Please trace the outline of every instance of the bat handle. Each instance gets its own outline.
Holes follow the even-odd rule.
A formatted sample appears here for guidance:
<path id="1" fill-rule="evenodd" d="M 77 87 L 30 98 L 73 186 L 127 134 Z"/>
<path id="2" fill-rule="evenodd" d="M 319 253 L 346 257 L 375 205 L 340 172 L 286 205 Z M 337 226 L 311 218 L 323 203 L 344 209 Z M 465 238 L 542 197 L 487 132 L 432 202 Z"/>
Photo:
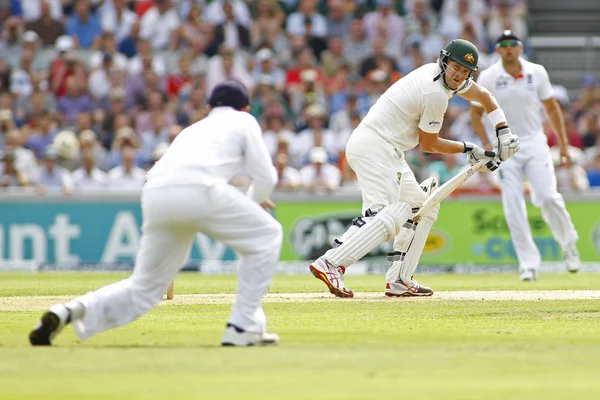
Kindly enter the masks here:
<path id="1" fill-rule="evenodd" d="M 486 158 L 487 157 L 493 158 L 496 157 L 496 153 L 494 151 L 490 150 L 485 150 L 484 154 L 485 154 Z"/>

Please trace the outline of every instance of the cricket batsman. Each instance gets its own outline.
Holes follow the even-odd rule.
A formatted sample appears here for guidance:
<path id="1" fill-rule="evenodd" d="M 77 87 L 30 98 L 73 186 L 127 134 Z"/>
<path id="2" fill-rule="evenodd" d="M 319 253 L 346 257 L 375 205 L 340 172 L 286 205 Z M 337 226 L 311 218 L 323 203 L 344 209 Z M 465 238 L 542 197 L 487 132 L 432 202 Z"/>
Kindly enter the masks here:
<path id="1" fill-rule="evenodd" d="M 362 197 L 363 216 L 355 219 L 350 227 L 340 238 L 335 240 L 332 248 L 310 265 L 311 274 L 325 283 L 331 293 L 339 297 L 353 297 L 353 292 L 343 284 L 344 270 L 383 242 L 394 239 L 394 260 L 386 275 L 386 296 L 431 296 L 434 290 L 418 283 L 413 276 L 430 230 L 438 215 L 439 204 L 415 223 L 411 218 L 438 183 L 432 177 L 419 184 L 404 157 L 404 152 L 413 148 L 418 144 L 424 152 L 448 154 L 467 153 L 469 162 L 474 163 L 480 160 L 489 160 L 486 165 L 487 170 L 495 170 L 501 162 L 513 156 L 519 150 L 519 138 L 511 132 L 504 114 L 491 92 L 474 82 L 471 76 L 477 69 L 479 55 L 476 47 L 467 40 L 457 39 L 450 42 L 441 52 L 438 62 L 421 66 L 392 85 L 377 101 L 349 138 L 346 148 L 346 156 L 349 164 L 356 174 Z M 471 101 L 476 101 L 483 107 L 496 131 L 495 149 L 487 151 L 472 143 L 443 139 L 438 136 L 449 101 L 454 94 Z"/>

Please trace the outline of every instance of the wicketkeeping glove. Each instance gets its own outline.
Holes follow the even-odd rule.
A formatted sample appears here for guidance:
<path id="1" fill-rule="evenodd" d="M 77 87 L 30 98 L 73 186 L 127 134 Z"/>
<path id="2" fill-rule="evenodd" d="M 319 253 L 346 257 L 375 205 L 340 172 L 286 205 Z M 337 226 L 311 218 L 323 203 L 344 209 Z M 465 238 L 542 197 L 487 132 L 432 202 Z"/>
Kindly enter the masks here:
<path id="1" fill-rule="evenodd" d="M 501 161 L 505 161 L 509 158 L 513 156 L 520 148 L 520 144 L 519 137 L 511 132 L 509 126 L 504 126 L 496 128 L 496 132 L 497 140 L 494 149 L 498 155 L 498 156 Z"/>

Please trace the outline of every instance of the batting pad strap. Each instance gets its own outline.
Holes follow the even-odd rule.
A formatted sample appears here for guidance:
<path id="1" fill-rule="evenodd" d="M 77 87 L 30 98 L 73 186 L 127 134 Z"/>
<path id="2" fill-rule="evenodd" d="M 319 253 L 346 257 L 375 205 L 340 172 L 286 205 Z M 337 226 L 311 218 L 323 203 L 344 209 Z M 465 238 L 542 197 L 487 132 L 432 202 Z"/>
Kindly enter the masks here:
<path id="1" fill-rule="evenodd" d="M 497 109 L 488 114 L 488 118 L 495 128 L 498 124 L 502 123 L 506 124 L 507 121 L 504 113 L 502 109 L 501 108 L 497 108 Z"/>

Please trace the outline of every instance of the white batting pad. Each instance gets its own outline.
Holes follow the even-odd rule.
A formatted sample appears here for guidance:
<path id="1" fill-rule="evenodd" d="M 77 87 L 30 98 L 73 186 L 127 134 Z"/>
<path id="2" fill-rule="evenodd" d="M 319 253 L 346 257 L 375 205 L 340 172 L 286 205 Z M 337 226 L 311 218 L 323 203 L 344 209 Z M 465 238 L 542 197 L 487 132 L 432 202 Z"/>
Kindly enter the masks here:
<path id="1" fill-rule="evenodd" d="M 385 207 L 381 210 L 369 221 L 359 229 L 354 232 L 348 240 L 342 242 L 340 246 L 329 251 L 329 256 L 325 257 L 327 261 L 336 266 L 342 266 L 347 267 L 363 257 L 374 248 L 378 245 L 392 238 L 397 235 L 403 225 L 411 214 L 411 207 L 405 203 L 397 203 Z"/>
<path id="2" fill-rule="evenodd" d="M 399 278 L 404 282 L 410 282 L 411 278 L 416 270 L 420 257 L 422 253 L 430 231 L 435 221 L 430 215 L 425 215 L 419 222 L 416 228 L 413 239 L 400 267 Z"/>

